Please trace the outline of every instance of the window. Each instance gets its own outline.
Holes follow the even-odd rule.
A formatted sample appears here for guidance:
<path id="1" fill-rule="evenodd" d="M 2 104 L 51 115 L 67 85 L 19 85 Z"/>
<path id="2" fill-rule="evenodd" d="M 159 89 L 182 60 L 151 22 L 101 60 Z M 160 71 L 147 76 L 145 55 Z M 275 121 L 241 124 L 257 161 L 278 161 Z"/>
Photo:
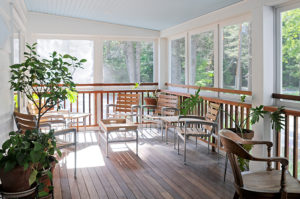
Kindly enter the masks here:
<path id="1" fill-rule="evenodd" d="M 280 37 L 278 41 L 280 41 L 279 47 L 280 59 L 278 64 L 280 68 L 280 75 L 279 79 L 280 85 L 279 87 L 280 93 L 292 95 L 300 95 L 300 8 L 295 8 L 297 9 L 292 9 L 288 10 L 284 9 L 279 12 L 280 23 L 279 26 L 279 37 Z"/>
<path id="2" fill-rule="evenodd" d="M 153 82 L 153 68 L 154 64 L 153 59 L 153 42 L 137 41 L 126 41 L 106 40 L 103 44 L 103 75 L 104 83 L 124 83 L 128 82 L 132 83 L 139 82 Z"/>
<path id="3" fill-rule="evenodd" d="M 73 71 L 73 79 L 75 83 L 93 83 L 94 77 L 93 65 L 94 61 L 93 59 L 94 55 L 94 45 L 93 41 L 85 40 L 68 40 L 48 39 L 38 39 L 37 42 L 38 43 L 37 50 L 38 54 L 43 58 L 49 57 L 52 52 L 55 51 L 60 54 L 69 54 L 69 55 L 77 57 L 79 59 L 86 59 L 87 61 L 88 62 L 84 63 L 83 68 L 76 69 L 76 71 Z"/>
<path id="4" fill-rule="evenodd" d="M 223 52 L 222 72 L 223 72 L 222 76 L 221 87 L 223 88 L 241 90 L 248 90 L 250 80 L 251 58 L 252 60 L 251 53 L 251 25 L 248 21 L 240 24 L 231 25 L 223 27 L 222 31 L 223 41 Z"/>
<path id="5" fill-rule="evenodd" d="M 214 85 L 214 32 L 212 31 L 207 31 L 209 32 L 204 32 L 199 34 L 195 34 L 191 36 L 191 46 L 190 55 L 191 59 L 190 64 L 190 83 L 193 85 L 208 87 L 213 87 Z"/>
<path id="6" fill-rule="evenodd" d="M 176 84 L 185 84 L 185 61 L 186 63 L 185 56 L 185 38 L 181 38 L 179 39 L 171 40 L 171 83 Z"/>

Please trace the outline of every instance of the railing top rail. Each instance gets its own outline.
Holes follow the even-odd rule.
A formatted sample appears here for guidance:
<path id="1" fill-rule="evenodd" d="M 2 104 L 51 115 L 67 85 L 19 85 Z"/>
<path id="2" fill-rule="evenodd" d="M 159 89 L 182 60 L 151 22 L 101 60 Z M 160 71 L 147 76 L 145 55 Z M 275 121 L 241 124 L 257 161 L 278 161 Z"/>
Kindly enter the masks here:
<path id="1" fill-rule="evenodd" d="M 286 115 L 299 116 L 300 116 L 300 110 L 292 109 L 284 109 L 284 111 L 283 111 Z M 264 110 L 271 112 L 273 112 L 277 110 L 278 108 L 279 107 L 271 106 L 266 106 L 265 105 Z"/>
<path id="2" fill-rule="evenodd" d="M 166 86 L 174 87 L 183 88 L 198 89 L 201 88 L 201 90 L 205 90 L 209 91 L 220 92 L 226 93 L 239 94 L 245 95 L 252 96 L 252 92 L 250 91 L 237 90 L 229 89 L 218 88 L 206 87 L 202 87 L 191 85 L 183 85 L 177 84 L 165 83 Z"/>
<path id="3" fill-rule="evenodd" d="M 75 85 L 79 87 L 84 86 L 135 86 L 135 83 L 92 83 L 90 84 L 77 84 Z M 140 83 L 139 86 L 156 86 L 158 85 L 157 81 L 156 83 Z"/>
<path id="4" fill-rule="evenodd" d="M 241 106 L 247 108 L 251 108 L 251 104 L 238 102 L 234 101 L 220 99 L 218 98 L 206 97 L 202 96 L 202 97 L 204 100 L 213 101 L 213 102 L 227 104 L 237 106 Z M 190 97 L 190 94 L 188 93 L 177 92 L 168 90 L 161 90 L 161 92 L 164 92 L 169 94 L 178 95 L 176 96 Z"/>
<path id="5" fill-rule="evenodd" d="M 134 93 L 139 92 L 153 92 L 157 91 L 155 90 L 160 91 L 156 89 L 146 89 L 148 90 L 142 89 L 144 90 L 138 89 L 134 89 L 128 90 L 128 89 L 126 90 L 98 90 L 90 91 L 92 90 L 82 91 L 78 91 L 78 93 L 119 93 L 128 92 L 126 93 L 130 92 Z"/>
<path id="6" fill-rule="evenodd" d="M 281 94 L 273 93 L 272 96 L 272 98 L 279 99 L 291 100 L 296 101 L 300 101 L 300 96 L 291 95 Z"/>

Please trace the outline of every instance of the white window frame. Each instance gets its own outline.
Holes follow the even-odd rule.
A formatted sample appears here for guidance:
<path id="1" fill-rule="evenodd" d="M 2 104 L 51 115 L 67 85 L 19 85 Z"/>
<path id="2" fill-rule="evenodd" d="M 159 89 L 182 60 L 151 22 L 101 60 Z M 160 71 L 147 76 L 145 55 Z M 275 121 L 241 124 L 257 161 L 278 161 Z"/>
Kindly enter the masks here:
<path id="1" fill-rule="evenodd" d="M 252 20 L 250 15 L 247 15 L 243 16 L 229 20 L 219 23 L 219 84 L 219 88 L 223 88 L 223 28 L 227 26 L 240 24 L 241 23 L 248 22 L 251 24 L 252 24 Z M 249 73 L 248 90 L 246 91 L 251 91 L 252 89 L 252 66 L 253 68 L 252 64 L 249 68 Z M 252 51 L 251 54 L 253 54 L 253 46 L 251 50 Z M 230 95 L 228 94 L 222 94 L 225 96 Z M 249 36 L 252 37 L 253 35 L 253 31 L 252 34 Z"/>
<path id="2" fill-rule="evenodd" d="M 291 10 L 298 8 L 300 8 L 300 2 L 295 2 L 297 3 L 291 2 L 293 3 L 289 3 L 278 6 L 275 9 L 275 34 L 276 42 L 275 40 L 276 52 L 276 65 L 275 63 L 276 69 L 276 92 L 281 94 L 282 92 L 282 53 L 281 49 L 282 47 L 281 26 L 281 13 L 286 11 Z M 299 103 L 282 99 L 275 99 L 275 105 L 278 106 L 284 106 L 292 108 L 299 108 Z"/>
<path id="3" fill-rule="evenodd" d="M 193 35 L 195 35 L 212 31 L 214 35 L 214 49 L 213 47 L 214 53 L 214 85 L 213 87 L 217 88 L 219 84 L 219 62 L 218 39 L 218 25 L 216 24 L 208 26 L 207 26 L 190 31 L 188 33 L 189 43 L 188 41 L 189 47 L 189 52 L 192 52 L 191 51 L 192 41 L 191 39 Z M 190 64 L 192 59 L 191 54 L 192 53 L 189 53 L 189 74 L 189 78 L 193 72 L 191 69 Z M 191 79 L 188 80 L 189 84 L 192 85 Z"/>
<path id="4" fill-rule="evenodd" d="M 106 40 L 131 41 L 140 41 L 153 42 L 153 76 L 153 82 L 157 82 L 158 80 L 158 39 L 156 38 L 152 38 L 130 37 L 121 37 L 101 36 L 97 36 L 75 35 L 70 35 L 50 34 L 33 34 L 32 37 L 32 43 L 37 42 L 38 39 L 48 39 L 69 40 L 89 40 L 94 42 L 94 61 L 93 59 L 94 65 L 94 83 L 103 83 L 103 41 Z"/>
<path id="5" fill-rule="evenodd" d="M 184 33 L 178 34 L 168 38 L 168 47 L 169 51 L 168 56 L 169 59 L 168 60 L 169 65 L 168 70 L 169 71 L 168 76 L 168 82 L 171 83 L 172 74 L 171 73 L 171 55 L 172 51 L 171 44 L 173 40 L 181 39 L 184 38 L 185 40 L 185 85 L 187 85 L 189 81 L 189 60 L 187 54 L 188 56 L 188 46 L 187 48 L 188 42 L 188 33 L 186 32 Z"/>

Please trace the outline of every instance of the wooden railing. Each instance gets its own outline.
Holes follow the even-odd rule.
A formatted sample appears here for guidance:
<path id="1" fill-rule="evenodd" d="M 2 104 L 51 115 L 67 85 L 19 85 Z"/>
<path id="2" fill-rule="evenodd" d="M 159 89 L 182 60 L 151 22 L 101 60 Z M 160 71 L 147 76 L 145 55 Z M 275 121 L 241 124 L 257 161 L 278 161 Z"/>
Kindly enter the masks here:
<path id="1" fill-rule="evenodd" d="M 87 127 L 93 127 L 98 126 L 99 120 L 105 118 L 106 112 L 106 104 L 113 104 L 116 102 L 118 94 L 122 94 L 126 93 L 130 94 L 134 94 L 138 93 L 141 94 L 141 103 L 144 104 L 144 97 L 148 96 L 156 92 L 158 83 L 143 83 L 137 88 L 133 90 L 134 83 L 110 84 L 101 83 L 99 84 L 80 84 L 76 85 L 78 89 L 78 97 L 76 103 L 70 103 L 69 101 L 65 101 L 60 104 L 62 109 L 67 109 L 72 112 L 91 113 L 87 121 Z M 146 88 L 150 86 L 152 88 Z"/>
<path id="2" fill-rule="evenodd" d="M 105 105 L 116 102 L 117 96 L 120 93 L 140 93 L 142 97 L 141 102 L 143 105 L 144 101 L 144 97 L 152 94 L 157 91 L 157 83 L 152 83 L 142 84 L 136 89 L 132 89 L 130 88 L 136 84 L 85 84 L 77 85 L 78 88 L 84 88 L 84 90 L 80 89 L 77 102 L 72 104 L 66 101 L 62 103 L 62 107 L 68 109 L 73 112 L 80 112 L 91 113 L 91 115 L 88 119 L 87 124 L 92 127 L 97 126 L 99 120 L 105 118 Z M 299 158 L 299 145 L 298 141 L 299 137 L 299 125 L 300 111 L 296 110 L 286 109 L 284 113 L 286 118 L 285 123 L 285 131 L 273 134 L 276 135 L 276 140 L 274 149 L 277 156 L 284 156 L 290 159 L 290 169 L 295 177 L 298 177 L 300 172 L 298 164 Z M 203 102 L 198 104 L 194 110 L 189 114 L 204 116 L 206 113 L 209 102 L 213 102 L 221 104 L 221 109 L 219 123 L 219 128 L 235 128 L 235 124 L 233 118 L 240 120 L 244 120 L 250 114 L 251 104 L 211 97 L 203 97 Z M 236 94 L 252 95 L 252 93 L 248 91 L 235 91 L 228 89 L 205 88 L 201 87 L 201 90 L 207 90 L 215 92 L 222 92 Z M 178 92 L 167 89 L 160 91 L 167 94 L 179 96 L 180 105 L 186 98 L 190 97 L 190 93 Z M 200 87 L 183 85 L 165 84 L 168 86 L 173 87 L 194 89 L 198 89 Z M 277 110 L 277 107 L 266 106 L 264 109 L 271 112 Z M 251 128 L 250 121 L 246 121 L 246 128 Z M 210 144 L 214 147 L 216 147 L 216 142 L 214 141 Z M 207 142 L 204 138 L 200 140 Z"/>

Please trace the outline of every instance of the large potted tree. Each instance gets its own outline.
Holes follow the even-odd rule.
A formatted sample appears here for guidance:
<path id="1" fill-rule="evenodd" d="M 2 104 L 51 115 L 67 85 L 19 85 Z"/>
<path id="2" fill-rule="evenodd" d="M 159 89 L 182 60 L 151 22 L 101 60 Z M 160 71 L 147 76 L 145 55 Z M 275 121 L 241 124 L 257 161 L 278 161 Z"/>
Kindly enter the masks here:
<path id="1" fill-rule="evenodd" d="M 55 107 L 60 108 L 60 103 L 65 100 L 70 99 L 72 102 L 77 93 L 76 90 L 76 86 L 73 80 L 71 71 L 82 68 L 83 63 L 87 61 L 84 59 L 79 60 L 77 58 L 67 54 L 63 55 L 59 54 L 55 51 L 51 54 L 49 59 L 43 59 L 37 54 L 36 49 L 37 43 L 31 45 L 27 44 L 28 52 L 24 52 L 25 61 L 21 63 L 10 66 L 11 75 L 10 82 L 12 91 L 23 93 L 31 103 L 33 103 L 37 111 L 37 127 L 39 128 L 42 116 Z"/>
<path id="2" fill-rule="evenodd" d="M 69 71 L 74 71 L 78 68 L 81 68 L 83 64 L 87 60 L 83 59 L 80 60 L 68 54 L 64 55 L 59 54 L 56 52 L 51 53 L 50 58 L 44 59 L 37 54 L 36 49 L 37 44 L 36 43 L 32 45 L 27 44 L 26 46 L 29 51 L 24 53 L 25 61 L 21 63 L 10 66 L 11 75 L 10 82 L 12 91 L 23 93 L 27 98 L 35 107 L 37 111 L 37 123 L 35 132 L 40 134 L 40 123 L 41 119 L 47 112 L 55 107 L 60 108 L 60 103 L 68 98 L 73 103 L 76 99 L 77 95 L 76 86 L 72 78 L 72 73 Z M 51 169 L 53 169 L 52 163 L 57 161 L 53 155 L 56 151 L 56 140 L 54 139 L 48 140 L 40 135 L 35 142 L 43 152 L 39 160 L 39 164 L 35 165 L 35 169 L 30 171 L 32 171 L 31 176 L 38 176 L 38 183 L 46 174 L 50 180 L 52 178 Z M 50 131 L 49 135 L 53 135 Z M 51 146 L 47 144 L 51 142 Z M 42 190 L 47 190 L 47 187 Z"/>

